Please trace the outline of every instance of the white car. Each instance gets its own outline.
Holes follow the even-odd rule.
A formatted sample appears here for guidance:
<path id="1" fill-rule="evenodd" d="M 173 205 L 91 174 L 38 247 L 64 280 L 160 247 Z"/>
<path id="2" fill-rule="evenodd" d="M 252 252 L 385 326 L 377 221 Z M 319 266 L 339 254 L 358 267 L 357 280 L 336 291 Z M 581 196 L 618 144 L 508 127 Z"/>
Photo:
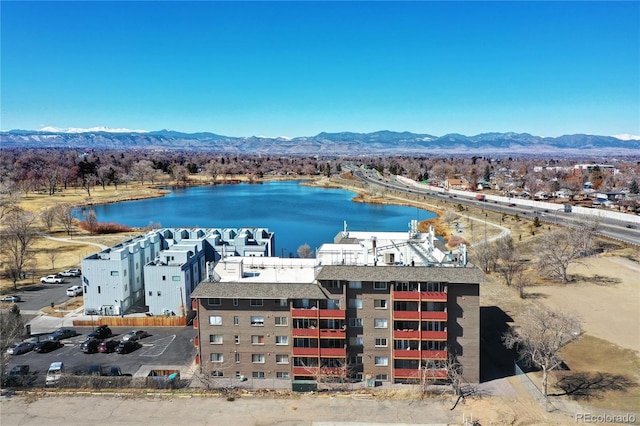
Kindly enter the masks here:
<path id="1" fill-rule="evenodd" d="M 82 288 L 81 287 L 76 285 L 77 286 L 73 286 L 66 289 L 66 295 L 70 297 L 74 297 L 82 294 L 83 292 Z"/>
<path id="2" fill-rule="evenodd" d="M 47 373 L 45 382 L 46 386 L 51 386 L 56 385 L 59 381 L 62 375 L 64 370 L 64 366 L 62 362 L 55 362 L 51 363 Z"/>
<path id="3" fill-rule="evenodd" d="M 80 269 L 74 268 L 75 269 L 70 269 L 62 271 L 57 275 L 59 275 L 63 277 L 77 277 L 81 276 L 81 272 Z"/>
<path id="4" fill-rule="evenodd" d="M 41 278 L 40 281 L 42 283 L 59 284 L 62 284 L 64 281 L 64 279 L 55 275 L 49 275 Z"/>

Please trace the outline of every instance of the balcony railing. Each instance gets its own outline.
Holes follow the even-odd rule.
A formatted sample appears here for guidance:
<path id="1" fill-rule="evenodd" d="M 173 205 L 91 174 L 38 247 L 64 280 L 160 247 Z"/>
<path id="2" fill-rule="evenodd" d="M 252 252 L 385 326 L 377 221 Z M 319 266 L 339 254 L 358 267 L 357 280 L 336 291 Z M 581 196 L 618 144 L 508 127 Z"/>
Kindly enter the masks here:
<path id="1" fill-rule="evenodd" d="M 397 301 L 432 301 L 447 302 L 447 292 L 439 292 L 425 291 L 421 292 L 415 291 L 393 291 L 393 299 Z"/>
<path id="2" fill-rule="evenodd" d="M 409 311 L 393 310 L 393 320 L 412 320 L 416 321 L 421 320 L 447 320 L 447 311 L 424 311 L 420 312 L 416 311 Z"/>
<path id="3" fill-rule="evenodd" d="M 322 348 L 321 346 L 320 351 L 320 356 L 323 357 L 337 357 L 344 358 L 346 355 L 346 349 L 344 348 Z"/>
<path id="4" fill-rule="evenodd" d="M 410 339 L 419 340 L 420 338 L 420 331 L 416 330 L 394 330 L 393 333 L 393 338 L 396 339 Z"/>
<path id="5" fill-rule="evenodd" d="M 346 331 L 341 329 L 321 329 L 320 332 L 320 337 L 322 338 L 326 338 L 345 339 L 346 337 Z"/>
<path id="6" fill-rule="evenodd" d="M 315 328 L 294 328 L 293 327 L 292 332 L 293 337 L 312 337 L 317 338 L 319 334 L 319 330 Z"/>
<path id="7" fill-rule="evenodd" d="M 315 319 L 319 317 L 319 310 L 317 309 L 292 309 L 291 312 L 291 316 L 294 318 L 313 318 Z"/>
<path id="8" fill-rule="evenodd" d="M 320 318 L 345 319 L 345 312 L 344 310 L 336 309 L 320 309 Z"/>
<path id="9" fill-rule="evenodd" d="M 447 379 L 447 371 L 445 370 L 425 369 L 427 370 L 409 369 L 403 369 L 398 368 L 394 369 L 394 378 L 404 378 L 419 379 L 423 377 L 428 378 L 434 378 Z"/>
<path id="10" fill-rule="evenodd" d="M 433 359 L 446 360 L 447 358 L 447 351 L 443 350 L 423 350 L 422 353 L 422 358 L 425 359 Z"/>
<path id="11" fill-rule="evenodd" d="M 421 339 L 424 340 L 447 340 L 447 331 L 422 331 L 421 334 Z"/>
<path id="12" fill-rule="evenodd" d="M 292 370 L 293 374 L 297 376 L 313 376 L 317 375 L 319 371 L 319 367 L 293 367 Z"/>
<path id="13" fill-rule="evenodd" d="M 393 353 L 394 358 L 401 359 L 420 359 L 421 357 L 421 351 L 417 350 L 407 349 L 396 349 Z"/>
<path id="14" fill-rule="evenodd" d="M 421 319 L 424 320 L 447 320 L 447 312 L 445 311 L 422 311 L 421 314 Z"/>
<path id="15" fill-rule="evenodd" d="M 321 348 L 315 347 L 316 348 L 301 347 L 303 348 L 297 347 L 293 347 L 292 350 L 294 356 L 312 356 L 317 357 L 319 354 L 319 349 Z"/>

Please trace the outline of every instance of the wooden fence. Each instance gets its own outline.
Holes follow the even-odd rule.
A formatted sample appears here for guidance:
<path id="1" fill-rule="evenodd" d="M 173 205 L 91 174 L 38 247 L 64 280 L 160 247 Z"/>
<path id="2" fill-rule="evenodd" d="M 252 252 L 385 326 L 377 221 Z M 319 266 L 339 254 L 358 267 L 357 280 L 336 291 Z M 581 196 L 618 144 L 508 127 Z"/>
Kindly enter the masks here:
<path id="1" fill-rule="evenodd" d="M 107 325 L 117 327 L 173 327 L 186 326 L 186 317 L 155 316 L 135 317 L 123 317 L 107 316 L 105 317 L 98 317 L 93 320 L 73 320 L 73 326 L 89 326 L 106 324 Z"/>

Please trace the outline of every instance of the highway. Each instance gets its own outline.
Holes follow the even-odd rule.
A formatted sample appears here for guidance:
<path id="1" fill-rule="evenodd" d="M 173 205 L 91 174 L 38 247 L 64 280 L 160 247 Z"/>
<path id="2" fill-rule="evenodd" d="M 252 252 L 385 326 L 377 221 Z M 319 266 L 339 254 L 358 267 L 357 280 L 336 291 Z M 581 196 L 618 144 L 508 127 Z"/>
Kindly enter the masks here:
<path id="1" fill-rule="evenodd" d="M 560 204 L 556 210 L 537 210 L 530 206 L 518 204 L 518 200 L 504 197 L 504 201 L 493 200 L 480 201 L 475 198 L 476 194 L 463 195 L 458 192 L 454 194 L 448 193 L 440 189 L 441 193 L 427 187 L 422 188 L 407 184 L 398 179 L 383 177 L 375 170 L 356 169 L 352 169 L 354 176 L 360 179 L 368 186 L 372 188 L 378 187 L 390 190 L 428 197 L 467 206 L 482 208 L 490 211 L 515 215 L 532 219 L 537 215 L 540 221 L 562 225 L 580 227 L 598 214 L 598 210 L 593 208 L 593 215 L 578 214 L 574 212 L 566 213 Z M 636 218 L 629 214 L 630 221 L 622 221 L 598 217 L 598 233 L 606 237 L 640 247 L 640 226 L 635 222 Z"/>

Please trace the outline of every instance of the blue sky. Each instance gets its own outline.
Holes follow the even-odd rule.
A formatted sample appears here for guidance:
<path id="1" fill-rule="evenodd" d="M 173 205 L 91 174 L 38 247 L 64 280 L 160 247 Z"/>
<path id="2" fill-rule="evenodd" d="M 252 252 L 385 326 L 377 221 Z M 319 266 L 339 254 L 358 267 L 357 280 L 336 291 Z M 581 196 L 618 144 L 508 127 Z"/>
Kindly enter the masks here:
<path id="1" fill-rule="evenodd" d="M 1 129 L 84 128 L 97 126 L 152 130 L 167 128 L 186 132 L 207 131 L 230 136 L 310 136 L 321 132 L 395 130 L 436 135 L 515 131 L 550 137 L 575 133 L 640 135 L 640 2 L 222 2 L 1 2 Z"/>

